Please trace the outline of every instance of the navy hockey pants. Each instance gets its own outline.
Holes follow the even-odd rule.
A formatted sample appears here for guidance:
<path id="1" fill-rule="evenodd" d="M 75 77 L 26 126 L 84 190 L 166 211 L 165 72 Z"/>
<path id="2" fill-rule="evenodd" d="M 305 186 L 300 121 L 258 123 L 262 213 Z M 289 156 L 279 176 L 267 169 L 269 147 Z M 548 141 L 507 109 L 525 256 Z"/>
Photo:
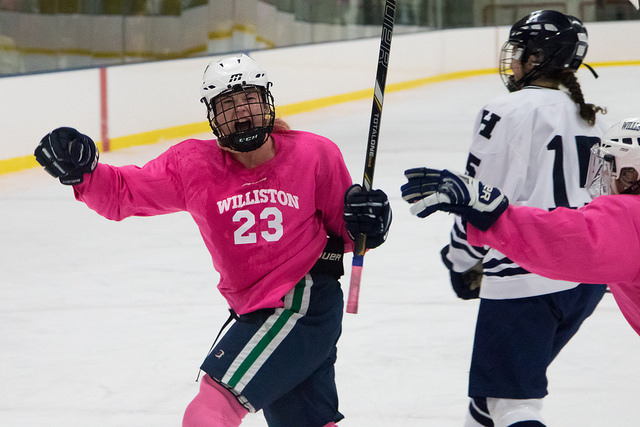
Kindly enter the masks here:
<path id="1" fill-rule="evenodd" d="M 200 368 L 214 379 L 233 391 L 240 402 L 253 412 L 262 409 L 270 427 L 320 427 L 332 421 L 338 421 L 344 417 L 338 410 L 338 399 L 335 381 L 334 366 L 336 359 L 336 345 L 341 332 L 343 309 L 343 295 L 338 280 L 327 275 L 317 274 L 307 274 L 284 298 L 284 308 L 262 310 L 241 316 L 215 346 Z"/>

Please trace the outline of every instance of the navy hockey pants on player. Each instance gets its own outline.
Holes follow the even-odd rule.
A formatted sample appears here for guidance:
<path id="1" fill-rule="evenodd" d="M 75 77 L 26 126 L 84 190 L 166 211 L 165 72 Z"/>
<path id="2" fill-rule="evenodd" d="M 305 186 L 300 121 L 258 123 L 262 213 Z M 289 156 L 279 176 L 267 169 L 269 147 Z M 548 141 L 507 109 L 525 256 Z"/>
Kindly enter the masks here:
<path id="1" fill-rule="evenodd" d="M 581 284 L 576 287 L 568 290 L 534 297 L 500 300 L 481 299 L 479 308 L 469 380 L 469 396 L 475 398 L 494 397 L 499 398 L 522 399 L 543 398 L 547 393 L 547 368 L 565 345 L 578 330 L 585 319 L 591 315 L 606 291 L 606 285 Z"/>
<path id="2" fill-rule="evenodd" d="M 201 369 L 235 393 L 239 401 L 252 412 L 262 409 L 269 427 L 318 427 L 344 418 L 338 410 L 338 399 L 335 381 L 334 366 L 336 359 L 336 345 L 340 335 L 343 310 L 343 295 L 338 281 L 331 276 L 319 274 L 308 274 L 283 298 L 285 307 L 258 311 L 240 316 L 203 362 Z"/>

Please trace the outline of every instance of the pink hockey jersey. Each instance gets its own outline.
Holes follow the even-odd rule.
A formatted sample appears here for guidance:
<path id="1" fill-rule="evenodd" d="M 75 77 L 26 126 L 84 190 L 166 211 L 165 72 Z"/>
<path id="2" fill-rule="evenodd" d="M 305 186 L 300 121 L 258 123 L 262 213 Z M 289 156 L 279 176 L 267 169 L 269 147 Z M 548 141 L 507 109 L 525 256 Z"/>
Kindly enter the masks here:
<path id="1" fill-rule="evenodd" d="M 352 242 L 348 237 L 343 219 L 344 194 L 352 181 L 338 147 L 328 139 L 311 133 L 296 131 L 273 133 L 276 153 L 274 158 L 249 170 L 218 147 L 215 140 L 187 140 L 175 145 L 142 167 L 132 166 L 116 167 L 100 163 L 92 174 L 85 175 L 85 182 L 74 187 L 75 197 L 106 218 L 118 221 L 130 216 L 148 216 L 188 211 L 196 223 L 212 258 L 214 267 L 220 275 L 219 291 L 239 315 L 259 309 L 283 306 L 281 299 L 314 266 L 326 243 L 328 234 L 340 237 L 346 242 L 346 250 L 352 250 Z"/>
<path id="2" fill-rule="evenodd" d="M 607 283 L 624 316 L 636 332 L 640 333 L 640 196 L 615 195 L 598 197 L 589 204 L 577 210 L 558 208 L 550 212 L 541 209 L 511 205 L 488 231 L 483 232 L 469 225 L 467 230 L 469 243 L 480 246 L 487 245 L 501 252 L 527 270 L 554 279 L 591 283 Z"/>

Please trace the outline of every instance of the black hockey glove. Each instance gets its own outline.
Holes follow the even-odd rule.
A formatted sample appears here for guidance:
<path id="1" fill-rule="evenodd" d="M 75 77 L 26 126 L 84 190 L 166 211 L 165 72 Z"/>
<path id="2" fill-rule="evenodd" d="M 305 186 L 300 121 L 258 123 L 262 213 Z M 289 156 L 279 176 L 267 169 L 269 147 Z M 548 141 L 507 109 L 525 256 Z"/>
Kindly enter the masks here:
<path id="1" fill-rule="evenodd" d="M 480 230 L 486 231 L 507 208 L 509 204 L 507 197 L 497 188 L 490 187 L 468 176 L 454 173 L 447 170 L 441 170 L 425 168 L 413 168 L 405 171 L 405 176 L 409 181 L 401 187 L 403 199 L 412 204 L 410 209 L 411 213 L 421 218 L 425 217 L 437 211 L 443 211 L 458 214 L 464 220 Z"/>
<path id="2" fill-rule="evenodd" d="M 449 244 L 441 250 L 441 257 L 443 262 L 449 271 L 451 284 L 454 291 L 458 297 L 464 300 L 476 299 L 479 298 L 480 289 L 483 276 L 483 266 L 482 261 L 478 261 L 473 267 L 462 273 L 454 271 L 452 263 L 446 257 L 449 250 Z"/>
<path id="3" fill-rule="evenodd" d="M 362 186 L 358 184 L 353 184 L 346 192 L 344 198 L 344 218 L 349 236 L 354 240 L 358 234 L 362 234 L 366 235 L 365 245 L 367 249 L 371 249 L 380 246 L 386 239 L 392 219 L 392 214 L 387 195 L 382 190 L 378 190 L 365 191 Z"/>
<path id="4" fill-rule="evenodd" d="M 93 172 L 97 166 L 99 154 L 95 144 L 90 137 L 80 133 L 75 129 L 67 127 L 62 127 L 54 130 L 41 139 L 34 153 L 37 161 L 52 176 L 59 179 L 62 184 L 73 185 L 83 183 L 83 174 Z"/>

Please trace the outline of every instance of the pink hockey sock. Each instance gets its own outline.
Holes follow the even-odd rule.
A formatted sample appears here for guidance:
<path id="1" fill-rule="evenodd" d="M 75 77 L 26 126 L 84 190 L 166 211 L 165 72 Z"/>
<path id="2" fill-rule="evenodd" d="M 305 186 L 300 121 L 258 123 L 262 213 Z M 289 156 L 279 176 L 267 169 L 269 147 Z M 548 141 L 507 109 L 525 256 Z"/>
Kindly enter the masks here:
<path id="1" fill-rule="evenodd" d="M 336 423 L 335 422 L 331 422 L 327 424 L 322 427 L 338 427 Z"/>
<path id="2" fill-rule="evenodd" d="M 199 392 L 187 407 L 184 414 L 182 427 L 236 427 L 240 426 L 242 420 L 249 411 L 240 404 L 232 394 L 232 393 L 216 382 L 207 375 L 204 375 L 202 379 Z"/>

